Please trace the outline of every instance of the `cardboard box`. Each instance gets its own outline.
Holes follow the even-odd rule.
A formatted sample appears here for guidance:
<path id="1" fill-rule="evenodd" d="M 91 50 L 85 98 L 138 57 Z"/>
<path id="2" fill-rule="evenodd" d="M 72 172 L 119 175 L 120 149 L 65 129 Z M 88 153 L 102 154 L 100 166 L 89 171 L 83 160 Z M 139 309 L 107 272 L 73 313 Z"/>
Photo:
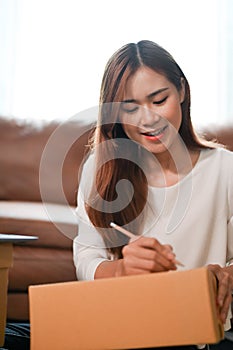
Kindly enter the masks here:
<path id="1" fill-rule="evenodd" d="M 8 277 L 8 270 L 11 265 L 12 265 L 13 247 L 11 243 L 0 243 L 0 346 L 3 346 L 4 342 L 5 330 L 6 323 L 7 303 L 7 297 Z"/>
<path id="2" fill-rule="evenodd" d="M 97 280 L 93 281 L 71 282 L 29 287 L 31 332 L 31 350 L 49 350 L 54 349 L 58 350 L 95 349 L 126 349 L 206 343 L 215 343 L 223 338 L 223 326 L 217 319 L 216 300 L 214 278 L 207 268 L 193 269 L 195 270 L 159 273 Z"/>
<path id="3" fill-rule="evenodd" d="M 33 236 L 28 236 L 9 234 L 0 234 L 0 346 L 4 345 L 5 330 L 7 313 L 7 300 L 8 278 L 8 273 L 9 267 L 11 267 L 13 263 L 13 243 L 23 243 L 29 240 L 35 240 L 39 237 Z"/>

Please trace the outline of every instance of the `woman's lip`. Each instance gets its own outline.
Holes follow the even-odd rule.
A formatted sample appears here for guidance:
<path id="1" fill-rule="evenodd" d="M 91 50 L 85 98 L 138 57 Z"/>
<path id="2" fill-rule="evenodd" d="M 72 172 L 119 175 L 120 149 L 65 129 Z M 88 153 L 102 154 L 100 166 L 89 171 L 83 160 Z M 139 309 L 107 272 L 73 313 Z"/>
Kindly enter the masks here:
<path id="1" fill-rule="evenodd" d="M 163 132 L 167 129 L 167 125 L 165 126 L 155 130 L 149 131 L 140 132 L 142 133 L 140 134 L 147 138 L 152 139 L 157 138 L 161 138 L 161 136 L 165 133 Z M 155 135 L 148 135 L 150 134 L 157 134 Z"/>
<path id="2" fill-rule="evenodd" d="M 162 133 L 156 136 L 151 136 L 143 135 L 145 138 L 151 141 L 158 141 L 163 137 L 164 133 Z"/>

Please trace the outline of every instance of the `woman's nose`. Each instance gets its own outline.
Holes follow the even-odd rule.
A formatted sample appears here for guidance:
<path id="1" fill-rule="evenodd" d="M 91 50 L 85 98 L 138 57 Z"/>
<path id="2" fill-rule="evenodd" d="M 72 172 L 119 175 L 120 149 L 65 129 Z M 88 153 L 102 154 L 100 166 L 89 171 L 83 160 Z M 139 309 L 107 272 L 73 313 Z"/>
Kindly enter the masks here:
<path id="1" fill-rule="evenodd" d="M 154 111 L 151 109 L 147 107 L 141 107 L 140 114 L 140 124 L 145 127 L 146 126 L 150 126 L 156 123 L 160 120 L 161 117 Z"/>

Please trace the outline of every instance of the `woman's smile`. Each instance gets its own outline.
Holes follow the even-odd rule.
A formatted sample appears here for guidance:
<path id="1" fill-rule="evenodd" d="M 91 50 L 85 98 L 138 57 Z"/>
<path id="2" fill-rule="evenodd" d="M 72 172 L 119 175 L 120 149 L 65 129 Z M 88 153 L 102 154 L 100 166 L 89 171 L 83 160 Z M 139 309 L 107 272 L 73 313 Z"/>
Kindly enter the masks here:
<path id="1" fill-rule="evenodd" d="M 163 75 L 147 67 L 140 67 L 128 80 L 125 87 L 124 98 L 122 105 L 120 119 L 124 130 L 127 136 L 132 140 L 140 144 L 151 152 L 157 155 L 166 152 L 176 141 L 178 132 L 181 125 L 182 115 L 181 104 L 184 98 L 184 88 L 182 87 L 180 91 Z"/>
<path id="2" fill-rule="evenodd" d="M 161 127 L 154 130 L 147 131 L 141 132 L 141 135 L 147 139 L 147 140 L 155 142 L 159 141 L 163 138 L 166 131 L 168 127 L 167 125 L 162 127 Z"/>

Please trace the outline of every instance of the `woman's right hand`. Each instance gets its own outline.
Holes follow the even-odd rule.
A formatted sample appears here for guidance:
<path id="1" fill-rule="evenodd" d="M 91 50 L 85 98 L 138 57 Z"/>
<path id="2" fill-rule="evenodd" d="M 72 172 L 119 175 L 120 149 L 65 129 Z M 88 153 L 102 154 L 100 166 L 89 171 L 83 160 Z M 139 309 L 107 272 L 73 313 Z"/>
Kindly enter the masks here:
<path id="1" fill-rule="evenodd" d="M 175 256 L 170 245 L 165 245 L 161 244 L 158 240 L 154 238 L 144 237 L 140 236 L 140 237 L 131 240 L 128 245 L 124 246 L 122 252 L 123 258 L 118 261 L 118 268 L 116 272 L 117 276 L 142 274 L 149 273 L 167 271 L 172 270 L 176 270 L 177 268 L 174 261 L 175 260 Z"/>

